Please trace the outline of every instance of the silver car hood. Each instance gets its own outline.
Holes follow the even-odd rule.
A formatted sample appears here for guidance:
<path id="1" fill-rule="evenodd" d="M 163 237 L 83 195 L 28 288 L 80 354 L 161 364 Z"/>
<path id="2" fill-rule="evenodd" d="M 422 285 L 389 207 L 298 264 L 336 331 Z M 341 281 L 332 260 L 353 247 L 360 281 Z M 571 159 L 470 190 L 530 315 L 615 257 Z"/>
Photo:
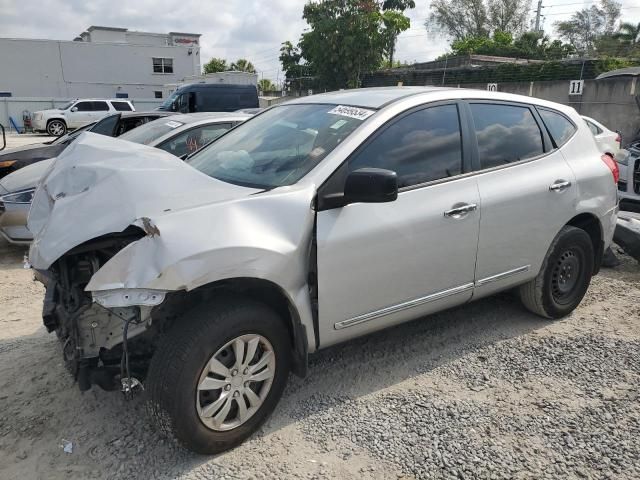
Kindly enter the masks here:
<path id="1" fill-rule="evenodd" d="M 54 158 L 38 162 L 24 167 L 4 177 L 0 181 L 0 187 L 9 192 L 15 192 L 36 187 L 40 180 L 50 167 L 55 160 Z"/>
<path id="2" fill-rule="evenodd" d="M 46 269 L 68 251 L 84 242 L 109 233 L 121 232 L 131 225 L 140 226 L 148 235 L 130 244 L 109 260 L 92 278 L 86 289 L 90 291 L 123 288 L 151 288 L 165 290 L 191 289 L 218 279 L 239 275 L 266 278 L 284 283 L 283 288 L 300 286 L 304 269 L 299 263 L 304 261 L 313 223 L 311 204 L 315 189 L 312 185 L 285 187 L 267 192 L 220 182 L 198 171 L 166 152 L 149 147 L 90 133 L 85 133 L 60 155 L 36 191 L 28 222 L 34 237 L 29 256 L 30 262 L 35 269 Z"/>

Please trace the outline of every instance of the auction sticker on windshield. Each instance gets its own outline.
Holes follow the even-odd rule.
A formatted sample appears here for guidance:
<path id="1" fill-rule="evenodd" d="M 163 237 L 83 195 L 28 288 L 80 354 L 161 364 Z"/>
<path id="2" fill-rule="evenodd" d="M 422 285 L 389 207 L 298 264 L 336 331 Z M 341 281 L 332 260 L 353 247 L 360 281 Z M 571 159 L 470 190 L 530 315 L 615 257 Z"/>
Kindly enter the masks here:
<path id="1" fill-rule="evenodd" d="M 182 123 L 175 121 L 168 121 L 167 123 L 166 121 L 166 126 L 169 126 L 170 128 L 174 129 L 183 125 Z"/>
<path id="2" fill-rule="evenodd" d="M 339 105 L 334 108 L 327 113 L 332 114 L 363 120 L 364 120 L 375 113 L 375 111 L 356 107 Z"/>

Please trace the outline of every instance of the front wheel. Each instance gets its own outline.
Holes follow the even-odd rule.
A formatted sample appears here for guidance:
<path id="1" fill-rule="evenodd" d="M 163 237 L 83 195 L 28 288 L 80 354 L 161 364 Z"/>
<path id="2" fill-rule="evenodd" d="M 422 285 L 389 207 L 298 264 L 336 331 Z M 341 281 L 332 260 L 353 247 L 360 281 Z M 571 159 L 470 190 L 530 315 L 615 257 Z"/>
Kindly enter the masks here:
<path id="1" fill-rule="evenodd" d="M 177 438 L 184 446 L 197 453 L 212 454 L 224 451 L 240 443 L 256 431 L 274 409 L 284 389 L 290 368 L 291 356 L 288 331 L 277 314 L 264 304 L 243 299 L 204 305 L 195 309 L 176 322 L 154 354 L 147 379 L 147 410 L 163 432 Z"/>
<path id="2" fill-rule="evenodd" d="M 47 124 L 47 132 L 50 136 L 54 136 L 58 137 L 66 134 L 67 130 L 66 125 L 64 121 L 55 119 L 56 120 L 50 120 Z"/>
<path id="3" fill-rule="evenodd" d="M 588 289 L 594 268 L 594 248 L 590 237 L 584 230 L 570 226 L 565 226 L 554 239 L 546 255 L 541 269 L 537 277 L 519 288 L 520 298 L 527 309 L 541 316 L 552 319 L 560 318 L 569 314 L 578 306 Z"/>

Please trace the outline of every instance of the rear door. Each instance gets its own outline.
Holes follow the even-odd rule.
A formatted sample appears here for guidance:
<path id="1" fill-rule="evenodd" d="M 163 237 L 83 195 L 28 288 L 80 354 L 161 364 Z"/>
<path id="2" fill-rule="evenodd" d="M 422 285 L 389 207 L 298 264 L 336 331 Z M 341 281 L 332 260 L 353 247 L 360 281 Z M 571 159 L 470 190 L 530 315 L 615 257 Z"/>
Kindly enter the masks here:
<path id="1" fill-rule="evenodd" d="M 466 157 L 458 106 L 455 102 L 414 109 L 387 124 L 341 166 L 317 194 L 322 198 L 343 193 L 345 178 L 349 171 L 367 167 L 383 168 L 397 172 L 400 190 L 397 200 L 387 203 L 357 203 L 338 208 L 323 208 L 321 203 L 317 217 L 317 261 L 320 343 L 324 346 L 467 301 L 472 295 L 480 214 L 476 177 L 468 175 Z"/>
<path id="2" fill-rule="evenodd" d="M 479 236 L 475 296 L 483 296 L 527 280 L 537 275 L 545 255 L 555 235 L 574 216 L 576 196 L 575 179 L 572 171 L 552 141 L 537 110 L 529 105 L 478 101 L 470 101 L 468 106 L 476 137 L 475 168 L 480 171 L 477 177 L 482 211 Z"/>
<path id="3" fill-rule="evenodd" d="M 92 121 L 97 121 L 103 118 L 108 115 L 110 111 L 109 104 L 105 101 L 92 101 Z"/>

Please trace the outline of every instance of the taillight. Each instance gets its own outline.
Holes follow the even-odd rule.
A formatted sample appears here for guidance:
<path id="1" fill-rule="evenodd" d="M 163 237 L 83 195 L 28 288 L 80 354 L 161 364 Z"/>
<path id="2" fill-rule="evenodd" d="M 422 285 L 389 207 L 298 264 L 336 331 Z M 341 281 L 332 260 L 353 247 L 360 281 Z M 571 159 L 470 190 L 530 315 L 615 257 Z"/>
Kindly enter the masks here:
<path id="1" fill-rule="evenodd" d="M 605 154 L 600 157 L 607 166 L 608 166 L 612 173 L 614 180 L 615 183 L 618 183 L 619 177 L 620 175 L 619 168 L 613 157 L 608 154 Z"/>

